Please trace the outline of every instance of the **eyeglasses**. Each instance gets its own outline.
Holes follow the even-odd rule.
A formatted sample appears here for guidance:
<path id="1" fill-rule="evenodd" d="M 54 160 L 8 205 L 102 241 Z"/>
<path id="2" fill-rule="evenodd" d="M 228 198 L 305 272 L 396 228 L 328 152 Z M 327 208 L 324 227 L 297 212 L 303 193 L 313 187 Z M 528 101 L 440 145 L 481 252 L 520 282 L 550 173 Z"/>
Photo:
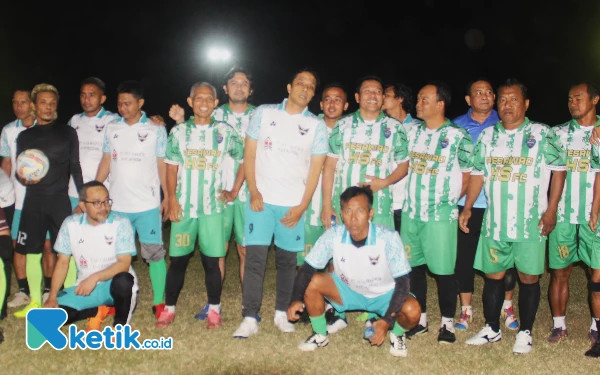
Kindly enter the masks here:
<path id="1" fill-rule="evenodd" d="M 98 209 L 103 205 L 108 206 L 112 206 L 113 200 L 111 199 L 106 199 L 108 200 L 100 201 L 92 201 L 94 202 L 88 201 L 84 201 L 85 203 L 92 204 L 94 208 Z"/>

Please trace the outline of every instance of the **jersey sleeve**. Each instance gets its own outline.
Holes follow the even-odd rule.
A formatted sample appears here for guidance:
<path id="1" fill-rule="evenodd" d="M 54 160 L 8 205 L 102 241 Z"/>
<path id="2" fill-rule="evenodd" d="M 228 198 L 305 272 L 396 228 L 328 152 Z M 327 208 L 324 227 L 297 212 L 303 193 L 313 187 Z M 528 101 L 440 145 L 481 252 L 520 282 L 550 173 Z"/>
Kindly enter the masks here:
<path id="1" fill-rule="evenodd" d="M 338 159 L 342 151 L 342 139 L 343 137 L 340 130 L 339 122 L 337 122 L 333 129 L 329 138 L 329 149 L 328 156 Z"/>
<path id="2" fill-rule="evenodd" d="M 403 125 L 398 125 L 394 137 L 393 143 L 394 147 L 393 152 L 393 159 L 397 164 L 401 164 L 409 159 L 408 150 L 408 140 L 407 133 Z"/>
<path id="3" fill-rule="evenodd" d="M 159 126 L 156 128 L 157 132 L 157 136 L 155 153 L 157 158 L 165 158 L 166 151 L 167 145 L 167 133 L 165 127 L 166 126 Z"/>
<path id="4" fill-rule="evenodd" d="M 590 170 L 597 173 L 600 172 L 600 146 L 592 145 L 591 154 L 591 163 Z"/>
<path id="5" fill-rule="evenodd" d="M 411 272 L 411 268 L 405 254 L 404 246 L 397 231 L 387 231 L 385 242 L 385 251 L 388 264 L 388 268 L 393 277 L 396 278 L 403 276 Z"/>
<path id="6" fill-rule="evenodd" d="M 133 229 L 131 224 L 129 220 L 125 218 L 119 218 L 119 222 L 116 233 L 116 238 L 115 251 L 116 255 L 136 255 L 136 250 Z"/>
<path id="7" fill-rule="evenodd" d="M 57 253 L 65 255 L 70 256 L 72 255 L 70 238 L 69 228 L 70 218 L 67 218 L 62 224 L 58 234 L 54 245 L 54 249 Z"/>
<path id="8" fill-rule="evenodd" d="M 544 157 L 546 168 L 552 170 L 558 171 L 562 171 L 566 170 L 566 152 L 561 145 L 559 138 L 556 134 L 553 129 L 549 128 L 545 136 L 545 140 L 543 150 Z"/>
<path id="9" fill-rule="evenodd" d="M 169 164 L 178 165 L 182 165 L 184 162 L 181 152 L 179 144 L 179 139 L 178 135 L 180 127 L 176 125 L 171 131 L 167 141 L 166 151 L 165 160 L 164 158 L 165 163 Z"/>
<path id="10" fill-rule="evenodd" d="M 327 128 L 323 120 L 320 120 L 316 127 L 315 131 L 315 135 L 311 147 L 311 155 L 326 155 L 329 149 L 328 144 L 328 135 Z"/>
<path id="11" fill-rule="evenodd" d="M 263 114 L 263 107 L 259 106 L 253 113 L 250 117 L 250 121 L 248 127 L 246 131 L 246 136 L 257 141 L 260 133 L 261 125 Z"/>
<path id="12" fill-rule="evenodd" d="M 472 157 L 473 149 L 473 145 L 471 137 L 465 130 L 463 135 L 459 141 L 458 146 L 458 160 L 461 172 L 471 172 L 473 169 L 473 161 Z"/>
<path id="13" fill-rule="evenodd" d="M 472 162 L 472 166 L 471 175 L 485 175 L 485 162 L 486 146 L 482 141 L 482 137 L 479 138 L 471 156 Z"/>
<path id="14" fill-rule="evenodd" d="M 334 241 L 337 236 L 336 229 L 338 228 L 334 227 L 328 230 L 318 239 L 313 247 L 305 258 L 305 262 L 312 266 L 313 268 L 318 269 L 322 269 L 326 267 L 329 261 L 333 256 L 333 249 Z"/>
<path id="15" fill-rule="evenodd" d="M 2 131 L 0 137 L 0 157 L 11 158 L 10 145 L 8 138 L 8 130 L 6 126 L 2 129 Z"/>

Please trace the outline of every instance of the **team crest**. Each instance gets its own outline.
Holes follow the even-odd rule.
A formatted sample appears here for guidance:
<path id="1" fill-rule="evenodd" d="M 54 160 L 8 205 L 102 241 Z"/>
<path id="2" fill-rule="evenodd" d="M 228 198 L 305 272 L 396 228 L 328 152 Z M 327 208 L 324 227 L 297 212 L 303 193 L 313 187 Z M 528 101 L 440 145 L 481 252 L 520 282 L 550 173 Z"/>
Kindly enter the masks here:
<path id="1" fill-rule="evenodd" d="M 390 137 L 391 135 L 391 131 L 387 126 L 384 131 L 384 135 L 386 139 Z"/>
<path id="2" fill-rule="evenodd" d="M 223 138 L 222 134 L 218 133 L 216 139 L 218 144 L 222 143 L 223 139 Z"/>
<path id="3" fill-rule="evenodd" d="M 140 142 L 144 142 L 146 139 L 148 135 L 148 133 L 142 134 L 143 133 L 138 133 L 138 138 Z"/>
<path id="4" fill-rule="evenodd" d="M 117 149 L 113 150 L 112 155 L 112 159 L 115 160 L 117 159 L 118 155 L 117 151 L 115 150 Z"/>
<path id="5" fill-rule="evenodd" d="M 97 124 L 96 123 L 95 128 L 97 132 L 102 132 L 104 130 L 105 126 L 105 124 Z"/>
<path id="6" fill-rule="evenodd" d="M 536 143 L 536 140 L 534 135 L 530 135 L 526 142 L 527 145 L 530 149 L 534 147 Z"/>
<path id="7" fill-rule="evenodd" d="M 373 257 L 369 256 L 369 259 L 372 265 L 376 265 L 378 263 L 379 259 L 380 256 L 378 255 L 377 257 Z"/>
<path id="8" fill-rule="evenodd" d="M 79 259 L 79 268 L 87 268 L 88 266 L 87 261 L 82 255 Z"/>
<path id="9" fill-rule="evenodd" d="M 113 241 L 114 243 L 114 238 L 109 236 L 104 235 L 105 239 L 105 240 L 108 245 L 112 245 Z"/>
<path id="10" fill-rule="evenodd" d="M 270 137 L 268 137 L 265 139 L 264 146 L 265 150 L 272 150 L 272 140 L 271 142 Z"/>
<path id="11" fill-rule="evenodd" d="M 449 142 L 448 138 L 445 138 L 440 141 L 440 145 L 442 149 L 446 148 L 449 144 Z"/>
<path id="12" fill-rule="evenodd" d="M 302 128 L 301 125 L 298 125 L 298 128 L 301 135 L 305 135 L 307 132 L 308 134 L 309 128 Z"/>

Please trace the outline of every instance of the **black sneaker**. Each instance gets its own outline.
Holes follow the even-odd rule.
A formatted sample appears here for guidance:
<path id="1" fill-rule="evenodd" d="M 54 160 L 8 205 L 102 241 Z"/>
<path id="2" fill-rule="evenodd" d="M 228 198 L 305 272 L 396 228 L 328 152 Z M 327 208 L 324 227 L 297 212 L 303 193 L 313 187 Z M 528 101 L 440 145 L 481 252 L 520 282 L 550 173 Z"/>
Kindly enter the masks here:
<path id="1" fill-rule="evenodd" d="M 454 332 L 449 331 L 446 327 L 446 324 L 439 329 L 438 342 L 438 343 L 443 344 L 452 344 L 456 342 L 456 336 Z"/>
<path id="2" fill-rule="evenodd" d="M 600 340 L 597 340 L 588 351 L 585 352 L 585 356 L 587 357 L 594 358 L 599 358 L 600 356 Z"/>
<path id="3" fill-rule="evenodd" d="M 335 310 L 332 308 L 329 309 L 325 311 L 325 315 L 326 321 L 328 325 L 332 324 L 336 319 L 337 321 L 335 314 Z"/>
<path id="4" fill-rule="evenodd" d="M 428 331 L 428 326 L 423 326 L 420 324 L 419 323 L 416 327 L 406 332 L 406 336 L 408 339 L 412 339 L 413 336 L 416 336 L 427 333 Z"/>

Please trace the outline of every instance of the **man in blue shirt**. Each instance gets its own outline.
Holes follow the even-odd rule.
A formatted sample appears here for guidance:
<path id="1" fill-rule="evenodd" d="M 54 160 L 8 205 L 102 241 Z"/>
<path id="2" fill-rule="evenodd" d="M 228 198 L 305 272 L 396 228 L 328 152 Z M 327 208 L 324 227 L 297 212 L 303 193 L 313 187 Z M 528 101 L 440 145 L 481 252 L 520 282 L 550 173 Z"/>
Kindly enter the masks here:
<path id="1" fill-rule="evenodd" d="M 479 237 L 484 212 L 487 205 L 485 194 L 483 188 L 473 207 L 471 220 L 476 220 L 469 235 L 459 229 L 457 239 L 457 255 L 455 271 L 459 289 L 461 306 L 461 313 L 455 328 L 466 330 L 473 319 L 471 301 L 474 288 L 474 272 L 473 265 Z M 491 83 L 485 79 L 478 79 L 468 83 L 465 99 L 470 108 L 467 113 L 454 119 L 453 122 L 466 129 L 470 135 L 475 145 L 479 136 L 484 129 L 494 125 L 500 121 L 498 114 L 493 108 L 495 97 Z M 513 267 L 505 276 L 505 300 L 503 305 L 502 314 L 505 324 L 509 329 L 516 330 L 519 326 L 513 311 L 512 302 L 513 292 L 516 281 L 515 271 Z M 465 203 L 465 196 L 458 202 L 459 210 L 461 213 Z"/>

